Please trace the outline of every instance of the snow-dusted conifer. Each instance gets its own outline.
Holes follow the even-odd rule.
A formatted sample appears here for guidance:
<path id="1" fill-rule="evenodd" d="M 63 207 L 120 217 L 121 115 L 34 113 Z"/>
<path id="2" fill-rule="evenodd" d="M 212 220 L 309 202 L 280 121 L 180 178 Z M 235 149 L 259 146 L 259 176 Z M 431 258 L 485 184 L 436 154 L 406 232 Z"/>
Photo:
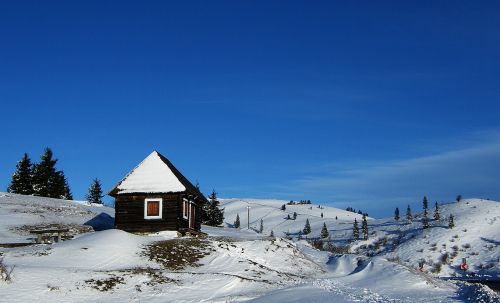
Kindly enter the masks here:
<path id="1" fill-rule="evenodd" d="M 449 216 L 448 223 L 448 227 L 451 229 L 455 227 L 454 218 L 454 217 L 451 213 Z"/>
<path id="2" fill-rule="evenodd" d="M 394 219 L 397 221 L 399 221 L 400 217 L 400 213 L 399 208 L 396 208 L 395 210 L 395 214 Z"/>
<path id="3" fill-rule="evenodd" d="M 219 206 L 220 203 L 217 198 L 217 194 L 214 189 L 211 194 L 209 196 L 209 201 L 205 208 L 205 212 L 207 216 L 207 221 L 204 223 L 211 226 L 218 226 L 222 224 L 223 223 L 224 215 L 224 209 L 220 209 Z"/>
<path id="4" fill-rule="evenodd" d="M 425 230 L 426 229 L 430 227 L 428 215 L 427 210 L 428 209 L 424 209 L 422 221 L 422 226 Z"/>
<path id="5" fill-rule="evenodd" d="M 428 209 L 428 200 L 426 196 L 424 196 L 423 201 L 423 209 L 426 210 Z"/>
<path id="6" fill-rule="evenodd" d="M 240 220 L 239 215 L 238 213 L 234 222 L 234 228 L 240 228 Z"/>
<path id="7" fill-rule="evenodd" d="M 433 216 L 435 221 L 439 221 L 440 220 L 440 216 L 439 207 L 437 202 L 435 202 L 434 216 Z"/>
<path id="8" fill-rule="evenodd" d="M 100 180 L 99 181 L 96 177 L 92 182 L 89 188 L 88 192 L 86 196 L 87 201 L 91 203 L 101 204 L 103 203 L 102 198 L 104 197 Z"/>
<path id="9" fill-rule="evenodd" d="M 306 235 L 310 233 L 311 233 L 311 227 L 308 219 L 306 219 L 306 221 L 305 225 L 303 229 L 303 233 Z"/>
<path id="10" fill-rule="evenodd" d="M 321 238 L 325 238 L 329 237 L 329 232 L 327 228 L 326 223 L 324 223 L 321 231 Z"/>
<path id="11" fill-rule="evenodd" d="M 368 226 L 367 219 L 365 215 L 363 215 L 362 224 L 362 228 L 363 236 L 364 240 L 368 240 L 368 233 L 369 235 Z"/>
<path id="12" fill-rule="evenodd" d="M 412 223 L 413 219 L 413 218 L 410 206 L 408 205 L 406 213 L 406 217 L 407 223 Z"/>
<path id="13" fill-rule="evenodd" d="M 33 176 L 32 180 L 33 184 L 33 194 L 36 196 L 49 197 L 53 197 L 53 190 L 52 186 L 54 182 L 54 178 L 56 174 L 55 165 L 58 159 L 52 160 L 53 154 L 50 148 L 46 148 L 43 155 L 41 157 L 41 161 L 33 166 Z"/>
<path id="14" fill-rule="evenodd" d="M 261 233 L 262 235 L 264 228 L 263 223 L 263 219 L 260 220 L 259 233 Z"/>
<path id="15" fill-rule="evenodd" d="M 12 176 L 12 179 L 7 191 L 11 193 L 23 194 L 24 195 L 29 195 L 33 194 L 32 173 L 32 164 L 30 159 L 27 153 L 25 153 L 22 159 L 18 162 L 16 166 L 16 170 Z"/>
<path id="16" fill-rule="evenodd" d="M 356 217 L 354 222 L 353 229 L 353 236 L 354 240 L 359 240 L 359 228 L 358 223 Z"/>
<path id="17" fill-rule="evenodd" d="M 66 178 L 63 172 L 61 171 L 56 171 L 54 178 L 53 176 L 51 195 L 52 197 L 61 199 L 72 200 L 73 198 Z"/>

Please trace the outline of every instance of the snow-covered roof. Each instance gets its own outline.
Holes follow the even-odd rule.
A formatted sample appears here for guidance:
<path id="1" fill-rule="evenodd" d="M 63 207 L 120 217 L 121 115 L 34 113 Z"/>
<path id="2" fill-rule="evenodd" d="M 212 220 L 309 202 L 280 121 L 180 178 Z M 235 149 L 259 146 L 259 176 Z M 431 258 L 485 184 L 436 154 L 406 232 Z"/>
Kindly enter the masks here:
<path id="1" fill-rule="evenodd" d="M 136 167 L 110 191 L 110 195 L 132 193 L 173 193 L 186 191 L 186 187 L 193 187 L 191 183 L 179 173 L 168 160 L 156 151 L 154 151 L 147 157 Z"/>

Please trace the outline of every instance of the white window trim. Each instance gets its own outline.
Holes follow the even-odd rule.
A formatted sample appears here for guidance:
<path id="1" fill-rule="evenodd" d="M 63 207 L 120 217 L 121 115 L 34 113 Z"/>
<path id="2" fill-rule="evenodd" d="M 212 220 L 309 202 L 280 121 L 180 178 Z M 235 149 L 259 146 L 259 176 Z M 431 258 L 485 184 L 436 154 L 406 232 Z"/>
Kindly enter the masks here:
<path id="1" fill-rule="evenodd" d="M 189 211 L 189 207 L 187 212 L 186 209 L 186 205 L 190 206 L 189 205 L 189 201 L 188 200 L 184 198 L 183 201 L 182 214 L 184 219 L 188 219 Z"/>
<path id="2" fill-rule="evenodd" d="M 145 199 L 144 206 L 144 219 L 161 219 L 162 217 L 162 198 L 151 198 L 149 199 Z M 147 208 L 148 202 L 159 202 L 159 215 L 157 216 L 148 216 L 147 213 Z"/>

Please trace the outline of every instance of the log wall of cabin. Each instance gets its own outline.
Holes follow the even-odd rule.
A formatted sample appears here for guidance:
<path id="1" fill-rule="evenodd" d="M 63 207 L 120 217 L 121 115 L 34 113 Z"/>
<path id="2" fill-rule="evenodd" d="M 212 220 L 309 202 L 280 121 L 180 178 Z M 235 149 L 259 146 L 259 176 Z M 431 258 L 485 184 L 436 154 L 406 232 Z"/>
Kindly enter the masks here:
<path id="1" fill-rule="evenodd" d="M 184 194 L 148 194 L 136 194 L 132 195 L 129 194 L 125 195 L 117 195 L 115 198 L 115 228 L 131 232 L 152 232 L 166 230 L 173 230 L 186 229 L 190 226 L 188 220 L 183 218 L 182 214 L 183 200 Z M 144 219 L 144 207 L 145 199 L 153 199 L 156 198 L 162 198 L 162 219 Z M 202 217 L 201 214 L 201 208 L 197 206 L 195 214 L 195 229 L 200 230 Z"/>
<path id="2" fill-rule="evenodd" d="M 170 195 L 118 195 L 115 200 L 115 227 L 122 230 L 133 232 L 143 232 L 167 230 L 178 230 L 178 221 L 180 213 L 180 201 L 182 200 L 181 195 L 168 194 Z M 144 207 L 145 199 L 152 199 L 155 198 L 162 198 L 162 219 L 144 219 Z"/>

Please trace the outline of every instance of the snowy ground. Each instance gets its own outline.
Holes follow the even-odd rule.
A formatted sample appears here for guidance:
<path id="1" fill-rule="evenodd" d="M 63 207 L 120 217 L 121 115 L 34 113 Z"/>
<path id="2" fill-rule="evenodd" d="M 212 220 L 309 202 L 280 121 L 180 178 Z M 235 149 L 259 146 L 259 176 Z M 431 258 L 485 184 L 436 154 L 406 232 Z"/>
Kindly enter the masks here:
<path id="1" fill-rule="evenodd" d="M 13 248 L 0 248 L 4 265 L 12 271 L 12 282 L 0 281 L 0 301 L 5 302 L 188 302 L 234 302 L 241 301 L 268 302 L 464 302 L 471 296 L 471 302 L 493 302 L 499 297 L 475 286 L 461 285 L 437 279 L 426 273 L 419 273 L 407 264 L 388 261 L 385 254 L 372 257 L 351 254 L 338 256 L 311 248 L 307 241 L 293 241 L 281 238 L 271 239 L 266 233 L 258 234 L 251 230 L 243 229 L 202 227 L 210 236 L 206 239 L 177 238 L 175 233 L 167 232 L 150 235 L 136 235 L 113 229 L 81 234 L 70 240 L 50 245 L 36 245 Z M 27 235 L 19 235 L 16 226 L 33 225 L 50 222 L 84 224 L 96 217 L 103 227 L 103 214 L 112 215 L 112 210 L 104 207 L 90 206 L 83 203 L 6 194 L 0 194 L 0 242 L 29 240 Z M 295 226 L 287 222 L 280 224 L 281 210 L 275 211 L 283 203 L 251 200 L 254 215 L 263 214 L 265 224 L 276 233 L 296 229 L 304 223 L 298 220 Z M 345 225 L 345 231 L 338 227 L 338 242 L 343 241 L 340 236 L 347 232 L 347 226 L 354 214 L 335 209 L 324 208 L 324 220 L 328 220 L 330 229 Z M 308 216 L 314 229 L 319 229 L 323 221 L 312 212 L 315 206 L 311 210 L 306 206 L 297 206 L 298 218 Z M 232 208 L 246 210 L 247 202 L 239 203 L 232 200 Z M 485 237 L 494 241 L 498 235 L 484 233 Z M 246 224 L 240 212 L 242 227 Z M 231 213 L 225 200 L 227 214 Z M 261 219 L 255 216 L 253 224 Z M 374 226 L 378 220 L 369 220 Z M 462 224 L 457 215 L 457 225 Z M 271 209 L 265 217 L 265 209 Z M 401 245 L 401 255 L 405 251 Z M 159 247 L 168 249 L 154 250 Z"/>

